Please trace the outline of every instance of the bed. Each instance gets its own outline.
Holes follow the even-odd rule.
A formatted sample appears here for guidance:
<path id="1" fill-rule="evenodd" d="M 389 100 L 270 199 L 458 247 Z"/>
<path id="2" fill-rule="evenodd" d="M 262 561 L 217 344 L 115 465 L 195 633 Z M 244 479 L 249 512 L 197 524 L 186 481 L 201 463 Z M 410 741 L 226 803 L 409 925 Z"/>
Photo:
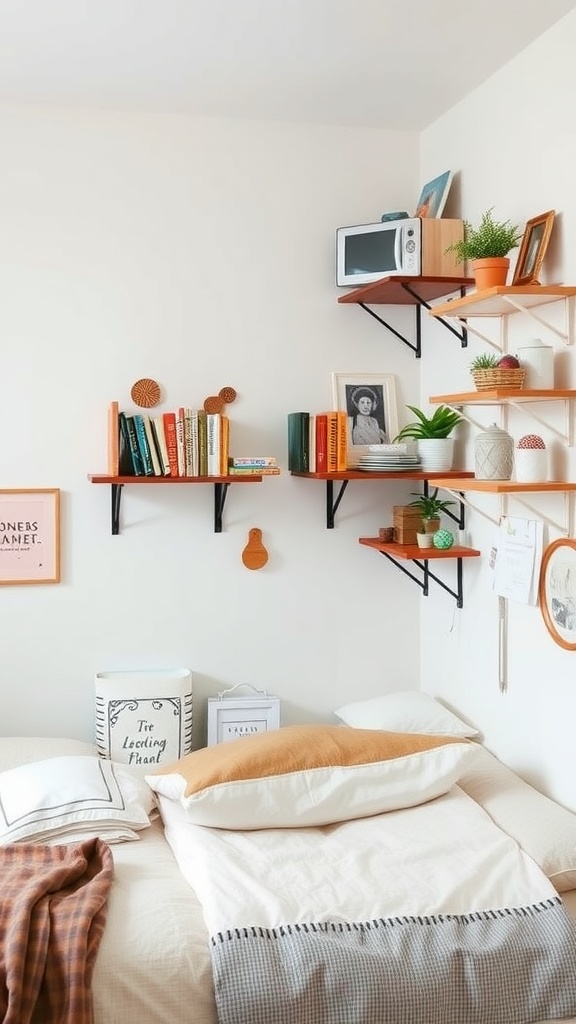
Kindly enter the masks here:
<path id="1" fill-rule="evenodd" d="M 404 728 L 421 736 L 452 736 L 453 744 L 426 745 L 390 758 L 383 781 L 379 760 L 373 780 L 360 780 L 363 802 L 359 818 L 342 813 L 342 807 L 358 801 L 359 780 L 347 757 L 343 772 L 329 770 L 331 792 L 313 793 L 314 810 L 303 812 L 299 793 L 291 795 L 300 825 L 277 819 L 291 801 L 277 790 L 269 800 L 271 776 L 260 776 L 256 788 L 267 795 L 261 808 L 254 786 L 242 794 L 246 773 L 239 783 L 232 745 L 224 744 L 211 759 L 224 760 L 234 777 L 203 788 L 201 800 L 185 795 L 186 782 L 180 762 L 155 776 L 153 783 L 162 815 L 138 830 L 136 840 L 110 843 L 114 865 L 105 926 L 94 965 L 92 988 L 94 1024 L 272 1024 L 346 1021 L 379 1024 L 426 1021 L 537 1024 L 542 1020 L 576 1021 L 576 816 L 544 797 L 504 766 L 440 705 L 430 705 L 429 713 L 397 717 L 389 704 L 383 720 L 342 713 L 339 734 Z M 422 957 L 405 938 L 411 930 L 429 935 L 437 925 L 474 924 L 474 913 L 482 929 L 493 910 L 539 907 L 520 916 L 532 917 L 529 949 L 516 954 L 530 966 L 518 983 L 520 990 L 538 989 L 525 1008 L 512 996 L 496 995 L 494 1007 L 478 995 L 463 1012 L 460 997 L 446 1007 L 434 971 L 453 977 L 454 952 L 415 984 L 408 972 L 406 985 L 421 989 L 421 1001 L 411 1004 L 406 990 L 388 977 L 392 1003 L 384 1005 L 371 987 L 357 946 L 381 953 L 381 932 L 400 922 L 386 948 L 388 959 L 411 963 Z M 0 739 L 0 772 L 53 758 L 94 756 L 94 747 L 73 740 Z M 319 986 L 332 988 L 332 1003 L 309 999 L 324 971 L 325 944 L 335 942 L 339 977 Z M 298 991 L 288 985 L 286 1006 L 265 972 L 287 975 L 286 958 L 292 958 Z M 542 949 L 534 950 L 544 917 L 553 922 L 544 944 L 559 943 L 544 974 L 541 970 Z M 510 955 L 501 933 L 485 966 L 498 992 L 495 974 Z M 431 835 L 442 867 L 442 885 L 429 884 L 437 867 L 426 860 L 424 846 Z M 320 962 L 310 959 L 310 934 L 321 924 Z M 406 796 L 405 776 L 418 774 L 419 800 Z M 476 889 L 452 882 L 463 861 Z M 392 806 L 373 812 L 374 792 L 383 790 Z M 250 929 L 258 931 L 257 945 L 274 948 L 272 958 L 251 946 Z M 230 827 L 198 822 L 199 816 L 218 814 Z M 386 905 L 377 897 L 373 877 L 385 879 Z M 399 854 L 404 882 L 393 881 L 392 864 Z M 538 1006 L 555 1006 L 557 1015 L 534 1015 Z M 417 761 L 435 761 L 421 780 Z M 303 745 L 318 748 L 316 725 Z M 253 826 L 260 812 L 273 827 Z M 437 759 L 442 760 L 442 783 L 438 783 Z M 352 961 L 355 965 L 353 981 L 345 976 Z M 318 825 L 318 807 L 329 820 Z M 458 760 L 463 746 L 475 750 Z M 430 909 L 440 887 L 443 898 Z"/>

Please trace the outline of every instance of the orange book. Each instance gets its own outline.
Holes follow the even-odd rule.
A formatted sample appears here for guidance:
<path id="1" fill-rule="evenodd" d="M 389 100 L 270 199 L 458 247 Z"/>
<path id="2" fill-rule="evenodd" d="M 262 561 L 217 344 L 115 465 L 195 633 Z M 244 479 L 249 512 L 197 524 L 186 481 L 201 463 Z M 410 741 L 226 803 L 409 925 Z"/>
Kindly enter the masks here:
<path id="1" fill-rule="evenodd" d="M 221 414 L 220 456 L 220 475 L 224 476 L 228 475 L 229 445 L 229 435 L 230 427 L 229 418 L 226 414 Z"/>
<path id="2" fill-rule="evenodd" d="M 337 472 L 345 471 L 347 467 L 347 413 L 344 411 L 337 411 Z"/>
<path id="3" fill-rule="evenodd" d="M 119 438 L 119 405 L 117 401 L 113 401 L 109 404 L 108 415 L 108 475 L 114 477 L 118 476 L 119 472 L 120 445 Z"/>
<path id="4" fill-rule="evenodd" d="M 327 421 L 327 472 L 336 472 L 338 469 L 338 420 L 336 411 L 330 411 L 326 413 Z"/>
<path id="5" fill-rule="evenodd" d="M 174 412 L 165 412 L 163 416 L 164 430 L 171 477 L 178 477 L 179 473 L 177 447 L 176 424 L 176 416 Z"/>

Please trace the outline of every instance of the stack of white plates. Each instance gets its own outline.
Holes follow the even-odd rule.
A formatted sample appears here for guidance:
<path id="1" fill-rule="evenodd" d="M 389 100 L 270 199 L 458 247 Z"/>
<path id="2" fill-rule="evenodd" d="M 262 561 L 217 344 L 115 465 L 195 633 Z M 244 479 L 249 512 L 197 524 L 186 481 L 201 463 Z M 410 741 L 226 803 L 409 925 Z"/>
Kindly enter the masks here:
<path id="1" fill-rule="evenodd" d="M 357 468 L 361 470 L 376 472 L 389 472 L 418 471 L 420 467 L 420 461 L 417 455 L 401 454 L 389 453 L 384 454 L 370 453 L 361 456 L 359 460 Z"/>

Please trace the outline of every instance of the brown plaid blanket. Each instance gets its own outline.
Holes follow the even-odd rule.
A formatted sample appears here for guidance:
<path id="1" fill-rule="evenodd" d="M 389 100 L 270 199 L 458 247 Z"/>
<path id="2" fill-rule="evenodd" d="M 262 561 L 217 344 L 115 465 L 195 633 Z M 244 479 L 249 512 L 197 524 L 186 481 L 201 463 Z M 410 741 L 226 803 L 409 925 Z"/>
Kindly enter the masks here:
<path id="1" fill-rule="evenodd" d="M 94 964 L 105 924 L 108 896 L 113 876 L 113 860 L 108 846 L 99 838 L 57 846 L 18 844 L 0 848 L 0 1020 L 7 1024 L 93 1024 L 91 981 Z"/>

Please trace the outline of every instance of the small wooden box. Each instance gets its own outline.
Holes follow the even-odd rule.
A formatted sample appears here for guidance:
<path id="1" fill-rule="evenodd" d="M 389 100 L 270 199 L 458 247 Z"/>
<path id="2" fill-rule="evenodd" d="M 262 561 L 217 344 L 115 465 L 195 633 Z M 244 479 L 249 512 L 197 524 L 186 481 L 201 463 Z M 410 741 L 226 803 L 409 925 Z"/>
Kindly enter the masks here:
<path id="1" fill-rule="evenodd" d="M 407 506 L 393 506 L 393 517 L 394 541 L 399 544 L 408 545 L 417 544 L 416 534 L 422 530 L 422 518 L 420 513 L 417 509 Z"/>

